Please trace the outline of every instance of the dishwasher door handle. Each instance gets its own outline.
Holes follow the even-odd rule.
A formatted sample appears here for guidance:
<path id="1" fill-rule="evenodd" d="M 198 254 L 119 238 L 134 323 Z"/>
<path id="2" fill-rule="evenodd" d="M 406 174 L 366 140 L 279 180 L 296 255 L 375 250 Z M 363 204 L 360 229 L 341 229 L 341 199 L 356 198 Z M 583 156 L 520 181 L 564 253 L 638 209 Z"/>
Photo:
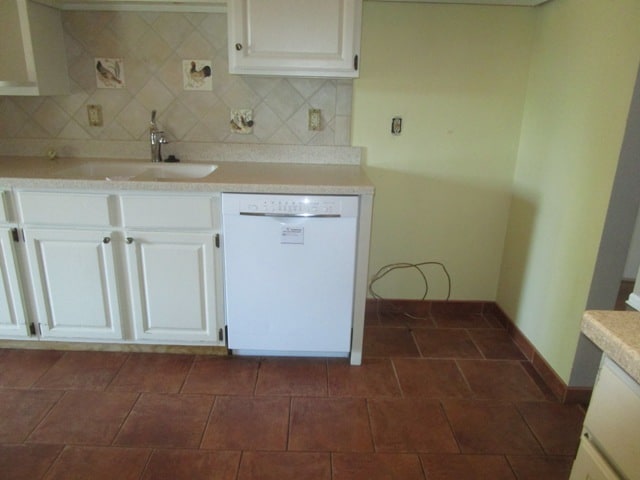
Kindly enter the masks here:
<path id="1" fill-rule="evenodd" d="M 303 213 L 299 214 L 279 213 L 252 212 L 251 212 L 239 212 L 239 215 L 244 216 L 265 217 L 288 218 L 339 218 L 342 216 L 339 214 L 321 214 Z"/>

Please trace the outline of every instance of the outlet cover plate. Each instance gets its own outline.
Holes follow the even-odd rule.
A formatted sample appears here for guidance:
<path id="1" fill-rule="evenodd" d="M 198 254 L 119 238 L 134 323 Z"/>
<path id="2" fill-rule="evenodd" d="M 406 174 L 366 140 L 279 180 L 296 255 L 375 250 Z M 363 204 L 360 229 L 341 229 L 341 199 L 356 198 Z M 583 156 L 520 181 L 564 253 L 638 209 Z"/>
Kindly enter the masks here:
<path id="1" fill-rule="evenodd" d="M 252 116 L 253 114 L 252 109 L 231 109 L 230 114 L 230 129 L 232 133 L 243 134 L 251 134 L 253 130 L 253 120 Z"/>
<path id="2" fill-rule="evenodd" d="M 321 110 L 312 108 L 308 110 L 308 127 L 309 131 L 321 131 Z"/>
<path id="3" fill-rule="evenodd" d="M 97 127 L 103 126 L 103 122 L 102 109 L 101 105 L 90 104 L 87 105 L 88 121 L 89 125 Z"/>

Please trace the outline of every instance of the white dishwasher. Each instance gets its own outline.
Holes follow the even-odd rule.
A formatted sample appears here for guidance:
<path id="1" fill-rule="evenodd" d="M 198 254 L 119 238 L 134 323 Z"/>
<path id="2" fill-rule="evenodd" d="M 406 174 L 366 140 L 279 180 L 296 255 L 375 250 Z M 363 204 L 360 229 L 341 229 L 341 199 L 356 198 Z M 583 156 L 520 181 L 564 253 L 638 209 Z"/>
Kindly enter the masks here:
<path id="1" fill-rule="evenodd" d="M 353 306 L 358 204 L 358 196 L 244 194 L 222 193 L 222 215 L 224 252 L 225 302 L 228 347 L 237 355 L 342 356 L 348 356 L 350 349 Z"/>

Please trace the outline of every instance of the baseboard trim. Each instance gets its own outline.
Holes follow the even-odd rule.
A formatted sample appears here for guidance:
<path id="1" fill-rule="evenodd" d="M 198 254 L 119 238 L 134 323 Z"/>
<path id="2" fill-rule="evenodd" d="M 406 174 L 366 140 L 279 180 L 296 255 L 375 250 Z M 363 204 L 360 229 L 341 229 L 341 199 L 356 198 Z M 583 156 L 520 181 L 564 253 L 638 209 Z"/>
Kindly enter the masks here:
<path id="1" fill-rule="evenodd" d="M 73 351 L 93 351 L 116 352 L 141 353 L 195 354 L 212 355 L 220 356 L 228 354 L 227 348 L 223 346 L 191 345 L 172 345 L 112 343 L 73 342 L 51 341 L 33 341 L 11 340 L 0 340 L 0 349 L 10 349 L 14 348 L 19 349 L 44 350 Z"/>
<path id="2" fill-rule="evenodd" d="M 407 311 L 426 314 L 430 313 L 453 314 L 457 313 L 482 314 L 490 316 L 503 326 L 525 357 L 528 362 L 544 384 L 558 401 L 564 403 L 576 403 L 588 406 L 592 390 L 591 388 L 581 388 L 569 387 L 555 371 L 540 353 L 496 302 L 480 301 L 462 301 L 414 300 L 394 299 L 383 302 L 390 302 L 395 307 Z M 367 299 L 367 311 L 375 311 L 377 299 Z"/>
<path id="3" fill-rule="evenodd" d="M 592 392 L 592 388 L 582 387 L 571 387 L 567 385 L 530 341 L 498 304 L 494 302 L 487 302 L 486 308 L 499 318 L 515 342 L 519 347 L 536 372 L 539 374 L 545 384 L 551 391 L 558 401 L 565 403 L 576 403 L 584 405 L 588 405 Z"/>

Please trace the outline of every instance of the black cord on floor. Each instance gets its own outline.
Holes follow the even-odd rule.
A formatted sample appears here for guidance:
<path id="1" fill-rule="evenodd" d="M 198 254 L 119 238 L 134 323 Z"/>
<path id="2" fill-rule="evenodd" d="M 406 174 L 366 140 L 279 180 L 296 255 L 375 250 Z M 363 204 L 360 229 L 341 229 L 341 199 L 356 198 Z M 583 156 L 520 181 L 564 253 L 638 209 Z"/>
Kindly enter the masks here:
<path id="1" fill-rule="evenodd" d="M 399 263 L 389 264 L 382 267 L 378 271 L 371 279 L 369 283 L 369 292 L 371 296 L 377 300 L 377 313 L 379 318 L 379 313 L 380 303 L 386 300 L 374 290 L 373 285 L 378 281 L 391 272 L 400 269 L 415 269 L 419 274 L 423 280 L 424 284 L 424 291 L 422 297 L 418 300 L 425 300 L 429 292 L 429 283 L 426 274 L 421 267 L 431 266 L 435 265 L 441 267 L 447 279 L 448 288 L 445 300 L 449 300 L 451 294 L 452 284 L 450 275 L 444 264 L 440 262 L 429 261 L 418 263 Z M 413 319 L 425 319 L 421 317 L 414 316 L 394 306 L 395 313 L 399 313 Z"/>

